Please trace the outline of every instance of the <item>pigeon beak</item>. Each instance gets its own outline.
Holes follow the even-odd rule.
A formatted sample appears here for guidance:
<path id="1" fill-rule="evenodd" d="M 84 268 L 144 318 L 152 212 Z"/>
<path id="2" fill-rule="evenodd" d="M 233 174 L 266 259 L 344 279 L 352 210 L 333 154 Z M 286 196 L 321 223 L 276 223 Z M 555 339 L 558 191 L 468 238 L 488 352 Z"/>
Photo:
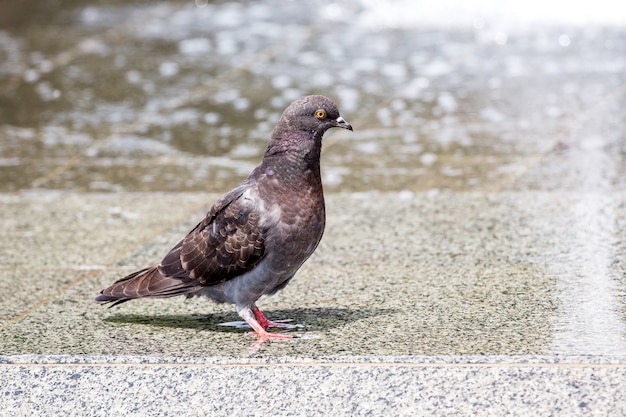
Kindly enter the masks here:
<path id="1" fill-rule="evenodd" d="M 336 119 L 337 127 L 343 128 L 353 131 L 353 129 L 351 125 L 344 119 L 340 116 Z"/>

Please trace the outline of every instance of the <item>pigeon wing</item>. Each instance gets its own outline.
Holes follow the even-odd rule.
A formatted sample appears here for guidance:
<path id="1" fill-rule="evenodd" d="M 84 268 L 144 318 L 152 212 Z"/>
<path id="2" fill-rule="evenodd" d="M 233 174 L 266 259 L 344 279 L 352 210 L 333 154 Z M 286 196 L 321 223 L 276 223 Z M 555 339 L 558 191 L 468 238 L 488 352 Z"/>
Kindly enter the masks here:
<path id="1" fill-rule="evenodd" d="M 164 257 L 158 268 L 163 275 L 184 280 L 191 280 L 203 287 L 227 281 L 248 271 L 255 267 L 264 256 L 264 237 L 259 225 L 259 215 L 255 203 L 244 196 L 246 185 L 232 191 L 217 202 L 202 221 Z"/>

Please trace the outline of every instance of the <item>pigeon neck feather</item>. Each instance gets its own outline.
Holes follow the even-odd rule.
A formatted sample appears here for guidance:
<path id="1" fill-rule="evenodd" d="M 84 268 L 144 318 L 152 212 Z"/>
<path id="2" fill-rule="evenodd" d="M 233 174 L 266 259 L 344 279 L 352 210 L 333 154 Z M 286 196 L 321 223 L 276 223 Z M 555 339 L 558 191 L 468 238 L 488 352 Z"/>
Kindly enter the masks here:
<path id="1" fill-rule="evenodd" d="M 312 182 L 321 182 L 320 177 L 320 168 L 321 138 L 316 138 L 310 134 L 305 134 L 303 131 L 300 135 L 291 133 L 288 137 L 280 138 L 272 137 L 264 156 L 263 163 L 266 169 L 266 174 L 273 176 L 281 181 L 293 183 Z"/>

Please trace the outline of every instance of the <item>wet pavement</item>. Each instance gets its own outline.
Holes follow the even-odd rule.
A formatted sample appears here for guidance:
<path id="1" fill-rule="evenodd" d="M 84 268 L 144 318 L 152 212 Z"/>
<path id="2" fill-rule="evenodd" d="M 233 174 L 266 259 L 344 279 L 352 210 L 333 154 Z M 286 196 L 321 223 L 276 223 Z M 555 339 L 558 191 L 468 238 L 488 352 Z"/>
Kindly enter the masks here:
<path id="1" fill-rule="evenodd" d="M 601 24 L 513 22 L 460 13 L 441 22 L 441 13 L 399 0 L 387 9 L 368 1 L 308 4 L 268 0 L 243 4 L 223 2 L 69 2 L 62 8 L 35 2 L 9 3 L 0 17 L 0 228 L 0 362 L 2 383 L 50 375 L 25 395 L 40 395 L 54 385 L 82 393 L 103 391 L 102 380 L 122 381 L 120 362 L 135 379 L 137 399 L 160 376 L 200 378 L 203 391 L 219 383 L 212 373 L 242 384 L 273 370 L 284 383 L 304 388 L 314 378 L 346 381 L 356 391 L 324 397 L 354 416 L 391 409 L 426 414 L 475 414 L 585 412 L 600 415 L 626 407 L 620 388 L 626 381 L 626 24 L 617 11 L 612 22 Z M 287 104 L 304 94 L 324 94 L 334 99 L 355 132 L 330 132 L 325 136 L 322 165 L 329 224 L 319 249 L 284 291 L 259 303 L 270 319 L 293 319 L 308 338 L 267 343 L 260 352 L 249 352 L 250 339 L 240 330 L 218 325 L 238 318 L 232 307 L 201 300 L 140 300 L 109 310 L 93 304 L 93 297 L 116 278 L 159 259 L 195 223 L 219 195 L 239 183 L 259 161 L 275 121 Z M 5 388 L 9 415 L 37 411 L 37 400 L 24 401 L 24 390 Z M 218 407 L 211 411 L 278 414 L 277 409 Z M 378 390 L 388 396 L 406 394 L 407 403 L 379 402 L 370 395 Z M 371 408 L 340 403 L 350 396 L 371 401 Z M 64 404 L 50 394 L 52 410 L 67 416 Z M 431 376 L 433 385 L 404 385 Z M 163 415 L 177 410 L 164 402 Z"/>

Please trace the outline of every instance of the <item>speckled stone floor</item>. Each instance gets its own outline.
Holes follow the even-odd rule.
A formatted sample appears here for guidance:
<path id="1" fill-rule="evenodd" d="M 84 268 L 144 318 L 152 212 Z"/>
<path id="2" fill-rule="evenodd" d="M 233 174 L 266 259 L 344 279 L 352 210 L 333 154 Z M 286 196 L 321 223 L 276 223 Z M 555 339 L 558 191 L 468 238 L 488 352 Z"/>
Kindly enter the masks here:
<path id="1" fill-rule="evenodd" d="M 551 247 L 568 232 L 566 220 L 560 228 L 553 227 L 550 241 L 530 233 L 542 233 L 544 225 L 572 202 L 555 200 L 550 194 L 537 194 L 528 202 L 528 194 L 504 193 L 492 195 L 450 193 L 412 196 L 393 194 L 369 193 L 328 196 L 328 230 L 318 251 L 284 292 L 259 302 L 270 318 L 294 320 L 311 339 L 270 343 L 257 355 L 264 356 L 373 355 L 550 354 L 559 306 L 557 283 L 546 260 L 562 255 L 563 247 Z M 239 319 L 231 305 L 217 305 L 204 299 L 141 300 L 110 309 L 97 306 L 92 299 L 108 284 L 132 270 L 157 260 L 203 214 L 196 207 L 214 196 L 199 194 L 59 194 L 18 198 L 4 204 L 5 213 L 11 211 L 9 230 L 3 255 L 14 262 L 6 267 L 5 293 L 13 296 L 2 298 L 3 330 L 0 348 L 4 354 L 85 355 L 239 356 L 251 342 L 241 331 L 217 325 Z M 525 226 L 524 239 L 518 238 L 520 224 Z M 544 212 L 545 219 L 532 218 L 534 212 Z M 31 248 L 47 246 L 46 250 L 32 252 Z M 595 353 L 580 346 L 580 354 Z M 181 215 L 187 205 L 191 214 Z M 83 218 L 77 229 L 76 216 Z M 23 237 L 25 227 L 33 231 Z"/>
<path id="2" fill-rule="evenodd" d="M 622 383 L 626 377 L 626 361 L 616 336 L 602 335 L 580 323 L 563 323 L 569 304 L 559 299 L 566 290 L 583 299 L 585 289 L 563 290 L 558 277 L 580 275 L 586 261 L 569 253 L 574 217 L 566 215 L 575 203 L 569 194 L 539 192 L 463 193 L 387 193 L 331 194 L 328 199 L 329 222 L 326 236 L 318 251 L 283 292 L 259 302 L 270 318 L 291 319 L 304 326 L 295 332 L 308 337 L 267 343 L 258 351 L 251 350 L 253 340 L 242 331 L 218 325 L 238 318 L 231 306 L 217 305 L 202 299 L 140 300 L 107 310 L 91 301 L 101 288 L 126 273 L 159 257 L 202 213 L 201 206 L 214 195 L 153 193 L 93 194 L 37 193 L 2 197 L 4 242 L 1 256 L 11 260 L 3 266 L 0 377 L 9 414 L 47 411 L 80 415 L 87 405 L 97 410 L 86 414 L 131 413 L 138 409 L 149 415 L 170 415 L 176 412 L 263 414 L 297 414 L 336 409 L 345 414 L 367 415 L 398 409 L 400 414 L 439 413 L 501 414 L 511 410 L 542 413 L 558 409 L 566 414 L 625 410 Z M 558 334 L 579 331 L 580 338 Z M 268 403 L 257 398 L 278 397 Z M 614 206 L 626 206 L 620 199 Z"/>

